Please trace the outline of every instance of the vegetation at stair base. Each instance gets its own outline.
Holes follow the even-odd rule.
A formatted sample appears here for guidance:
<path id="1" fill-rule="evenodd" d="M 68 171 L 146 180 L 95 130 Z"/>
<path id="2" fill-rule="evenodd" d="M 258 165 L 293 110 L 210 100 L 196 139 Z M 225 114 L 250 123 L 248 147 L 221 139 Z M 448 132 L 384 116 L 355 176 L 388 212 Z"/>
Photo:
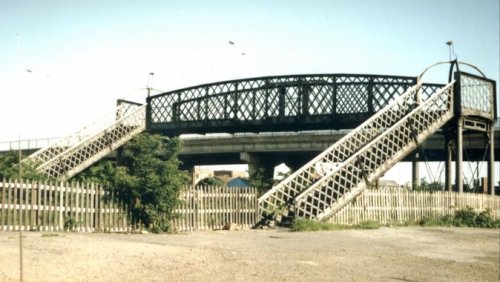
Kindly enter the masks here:
<path id="1" fill-rule="evenodd" d="M 44 174 L 36 171 L 37 164 L 27 162 L 19 163 L 19 153 L 15 151 L 9 151 L 8 153 L 0 155 L 0 181 L 3 179 L 19 179 L 21 173 L 23 179 L 33 180 L 37 181 L 50 180 L 55 180 Z M 21 166 L 21 170 L 20 172 L 19 166 Z"/>
<path id="2" fill-rule="evenodd" d="M 249 179 L 249 183 L 250 187 L 254 187 L 257 189 L 259 197 L 272 188 L 273 184 L 273 179 L 267 179 L 265 176 L 265 169 L 263 168 L 258 168 L 255 172 L 250 175 Z"/>
<path id="3" fill-rule="evenodd" d="M 139 134 L 124 146 L 123 153 L 118 162 L 104 160 L 89 168 L 73 179 L 88 182 L 100 183 L 112 191 L 126 204 L 135 221 L 140 221 L 149 231 L 157 233 L 170 231 L 170 222 L 176 215 L 172 212 L 179 202 L 179 195 L 183 187 L 189 183 L 188 173 L 179 169 L 180 162 L 178 156 L 181 149 L 181 144 L 179 138 L 165 139 L 158 135 Z"/>
<path id="4" fill-rule="evenodd" d="M 313 231 L 330 231 L 335 230 L 358 229 L 377 229 L 381 227 L 377 222 L 373 221 L 364 221 L 359 224 L 355 225 L 349 225 L 329 223 L 320 221 L 310 220 L 307 219 L 295 218 L 290 230 L 294 232 Z"/>

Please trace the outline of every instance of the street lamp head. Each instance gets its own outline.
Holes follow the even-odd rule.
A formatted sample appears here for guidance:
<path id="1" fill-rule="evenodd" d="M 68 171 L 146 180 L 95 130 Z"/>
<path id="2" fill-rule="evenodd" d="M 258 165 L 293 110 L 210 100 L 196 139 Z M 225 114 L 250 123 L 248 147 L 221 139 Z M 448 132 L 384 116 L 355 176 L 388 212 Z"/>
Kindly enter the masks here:
<path id="1" fill-rule="evenodd" d="M 449 40 L 451 41 L 448 41 L 445 43 L 449 46 L 453 45 L 453 41 Z"/>

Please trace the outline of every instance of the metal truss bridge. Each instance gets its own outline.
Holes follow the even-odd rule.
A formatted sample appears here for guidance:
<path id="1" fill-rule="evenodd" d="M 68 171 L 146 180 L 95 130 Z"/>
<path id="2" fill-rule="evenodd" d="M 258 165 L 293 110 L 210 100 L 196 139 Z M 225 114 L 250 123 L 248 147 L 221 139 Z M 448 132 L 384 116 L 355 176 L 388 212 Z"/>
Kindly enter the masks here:
<path id="1" fill-rule="evenodd" d="M 151 132 L 174 136 L 184 133 L 291 131 L 322 129 L 354 129 L 262 196 L 259 200 L 262 216 L 279 218 L 290 214 L 302 217 L 322 220 L 330 217 L 398 162 L 408 156 L 425 140 L 441 128 L 445 138 L 443 149 L 446 153 L 446 188 L 451 190 L 451 161 L 453 156 L 456 161 L 455 184 L 462 192 L 463 131 L 475 131 L 484 134 L 488 140 L 488 184 L 493 194 L 494 124 L 496 116 L 496 106 L 495 80 L 458 71 L 458 61 L 451 61 L 450 78 L 448 84 L 423 84 L 420 77 L 333 74 L 317 75 L 277 76 L 229 81 L 202 85 L 164 93 L 148 97 L 146 106 L 121 101 L 116 112 L 105 121 L 96 123 L 29 156 L 23 161 L 33 163 L 39 171 L 61 179 L 70 178 L 146 129 Z M 453 79 L 451 75 L 456 67 Z"/>
<path id="2" fill-rule="evenodd" d="M 221 82 L 196 86 L 155 95 L 147 99 L 147 127 L 151 132 L 174 136 L 184 133 L 238 132 L 293 131 L 320 129 L 349 129 L 354 128 L 385 107 L 392 101 L 403 94 L 411 86 L 416 84 L 416 77 L 372 75 L 326 74 L 312 75 L 273 76 Z M 425 84 L 420 88 L 425 99 L 443 85 L 437 84 Z"/>

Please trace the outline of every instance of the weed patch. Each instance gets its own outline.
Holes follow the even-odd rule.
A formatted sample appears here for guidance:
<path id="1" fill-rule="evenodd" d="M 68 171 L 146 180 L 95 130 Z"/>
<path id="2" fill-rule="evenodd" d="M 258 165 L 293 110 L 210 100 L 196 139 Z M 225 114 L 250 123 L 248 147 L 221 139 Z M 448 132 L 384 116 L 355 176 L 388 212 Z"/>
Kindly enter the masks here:
<path id="1" fill-rule="evenodd" d="M 294 222 L 291 227 L 291 231 L 295 232 L 314 231 L 328 231 L 337 230 L 360 229 L 377 229 L 381 226 L 377 222 L 371 221 L 366 221 L 361 223 L 357 225 L 348 225 L 328 223 L 324 222 L 304 219 L 296 218 Z"/>
<path id="2" fill-rule="evenodd" d="M 447 215 L 439 217 L 433 218 L 432 217 L 424 218 L 419 221 L 419 225 L 424 226 L 444 226 L 467 227 L 492 228 L 500 228 L 500 220 L 495 220 L 491 215 L 491 210 L 487 209 L 477 214 L 471 207 L 467 207 L 463 209 L 457 210 L 453 216 Z"/>
<path id="3" fill-rule="evenodd" d="M 53 237 L 57 237 L 60 235 L 57 233 L 43 233 L 41 237 L 44 238 Z"/>

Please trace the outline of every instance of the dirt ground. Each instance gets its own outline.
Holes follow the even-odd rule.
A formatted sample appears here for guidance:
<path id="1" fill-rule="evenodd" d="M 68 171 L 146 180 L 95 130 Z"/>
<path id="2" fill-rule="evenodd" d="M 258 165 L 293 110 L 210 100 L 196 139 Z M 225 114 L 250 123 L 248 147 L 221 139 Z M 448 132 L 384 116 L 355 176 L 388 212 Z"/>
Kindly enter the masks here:
<path id="1" fill-rule="evenodd" d="M 442 228 L 383 228 L 376 230 L 354 230 L 292 233 L 286 229 L 262 230 L 194 232 L 169 235 L 159 235 L 58 233 L 24 232 L 24 281 L 31 281 L 230 281 L 440 281 L 500 281 L 500 229 Z M 17 232 L 1 232 L 0 237 L 0 281 L 14 281 L 19 279 L 19 236 Z"/>

